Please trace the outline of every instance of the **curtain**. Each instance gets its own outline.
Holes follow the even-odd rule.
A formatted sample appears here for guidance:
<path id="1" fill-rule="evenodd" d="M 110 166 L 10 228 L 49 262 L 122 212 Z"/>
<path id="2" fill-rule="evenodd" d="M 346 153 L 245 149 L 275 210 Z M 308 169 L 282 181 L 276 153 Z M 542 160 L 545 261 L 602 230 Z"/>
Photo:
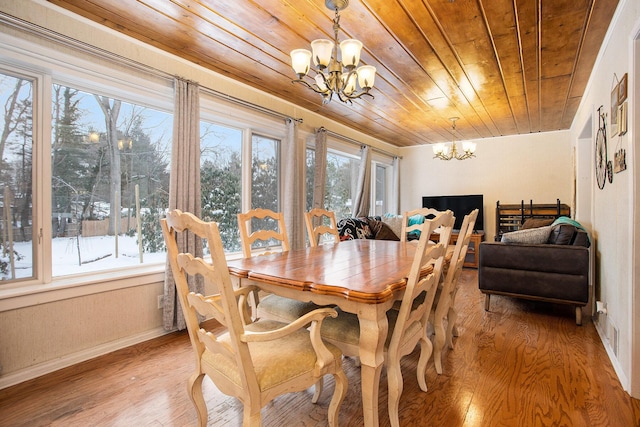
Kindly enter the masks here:
<path id="1" fill-rule="evenodd" d="M 305 229 L 303 213 L 306 207 L 305 188 L 305 168 L 306 162 L 305 153 L 306 147 L 303 141 L 298 141 L 297 121 L 288 117 L 286 120 L 286 133 L 283 150 L 283 167 L 282 171 L 283 179 L 283 211 L 285 218 L 285 224 L 289 237 L 290 246 L 292 250 L 305 248 Z"/>
<path id="2" fill-rule="evenodd" d="M 389 212 L 393 214 L 399 214 L 400 207 L 399 198 L 400 193 L 399 170 L 399 157 L 394 157 L 392 166 L 393 168 L 392 187 L 392 191 L 393 197 L 390 198 L 389 207 Z"/>
<path id="3" fill-rule="evenodd" d="M 325 208 L 324 200 L 326 181 L 327 153 L 326 129 L 320 128 L 316 130 L 315 139 L 315 161 L 314 172 L 312 208 Z"/>
<path id="4" fill-rule="evenodd" d="M 199 142 L 200 138 L 199 113 L 199 84 L 175 78 L 174 83 L 174 96 L 175 100 L 169 198 L 169 210 L 178 209 L 186 212 L 190 212 L 199 217 L 201 216 L 200 171 L 200 151 Z M 167 261 L 164 289 L 163 326 L 167 330 L 177 329 L 181 330 L 186 328 L 183 311 L 176 296 L 176 289 L 174 280 Z M 191 234 L 181 233 L 178 237 L 178 247 L 180 251 L 188 252 L 201 257 L 202 253 L 202 241 Z M 204 286 L 201 276 L 189 277 L 189 290 L 204 294 Z"/>
<path id="5" fill-rule="evenodd" d="M 361 151 L 361 158 L 358 178 L 355 198 L 352 211 L 352 215 L 355 217 L 364 217 L 369 215 L 370 205 L 371 170 L 371 148 L 368 146 L 364 146 Z"/>

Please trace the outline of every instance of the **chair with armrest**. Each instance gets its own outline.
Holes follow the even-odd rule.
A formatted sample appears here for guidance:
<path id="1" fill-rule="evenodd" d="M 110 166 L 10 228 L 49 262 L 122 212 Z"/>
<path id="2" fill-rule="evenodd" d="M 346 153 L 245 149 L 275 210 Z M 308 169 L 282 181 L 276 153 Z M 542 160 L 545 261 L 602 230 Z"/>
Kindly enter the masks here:
<path id="1" fill-rule="evenodd" d="M 304 390 L 319 382 L 325 374 L 334 375 L 336 387 L 329 407 L 328 424 L 337 427 L 339 409 L 346 392 L 347 380 L 341 366 L 341 354 L 339 349 L 322 341 L 320 334 L 321 323 L 325 317 L 337 315 L 333 309 L 325 308 L 310 313 L 289 324 L 269 320 L 247 323 L 242 313 L 247 303 L 246 299 L 253 287 L 233 289 L 217 224 L 213 222 L 203 222 L 192 214 L 173 210 L 160 222 L 168 251 L 168 257 L 176 285 L 177 294 L 184 313 L 188 331 L 196 359 L 196 369 L 188 381 L 188 393 L 197 410 L 199 425 L 206 426 L 208 419 L 207 407 L 202 392 L 202 380 L 206 374 L 222 392 L 239 399 L 243 405 L 243 426 L 261 426 L 261 408 L 281 394 Z M 177 235 L 189 232 L 206 240 L 211 256 L 210 262 L 189 253 L 179 253 Z M 217 294 L 206 296 L 188 291 L 188 277 L 201 276 L 209 287 L 217 289 Z M 204 329 L 198 318 L 214 319 L 226 328 L 226 332 L 218 335 Z"/>
<path id="2" fill-rule="evenodd" d="M 336 243 L 340 241 L 335 214 L 334 212 L 319 208 L 314 208 L 304 214 L 305 222 L 310 245 L 314 247 L 323 242 L 322 241 L 323 237 L 325 237 L 325 242 L 329 242 L 332 241 Z M 329 221 L 329 225 L 326 225 L 323 221 L 326 217 Z M 328 239 L 325 236 L 333 236 Z"/>
<path id="3" fill-rule="evenodd" d="M 284 216 L 282 212 L 276 212 L 266 209 L 256 209 L 243 213 L 238 213 L 238 220 L 244 258 L 253 256 L 252 246 L 257 242 L 261 241 L 270 244 L 264 252 L 256 252 L 257 256 L 267 255 L 278 252 L 272 249 L 278 245 L 281 252 L 289 251 L 290 247 L 286 232 Z M 296 300 L 271 294 L 260 299 L 256 297 L 257 316 L 283 322 L 292 322 L 307 313 L 320 307 L 315 304 Z M 256 224 L 271 227 L 268 229 L 253 229 Z"/>
<path id="4" fill-rule="evenodd" d="M 434 244 L 428 240 L 431 232 L 440 227 L 449 233 L 453 226 L 454 220 L 452 211 L 440 212 L 434 219 L 424 221 L 420 228 L 421 234 L 416 246 L 413 264 L 409 273 L 403 297 L 398 311 L 392 309 L 387 312 L 389 334 L 384 345 L 384 362 L 387 368 L 389 409 L 389 415 L 392 426 L 399 426 L 399 402 L 403 387 L 400 361 L 402 357 L 412 352 L 418 343 L 420 343 L 420 354 L 416 375 L 421 389 L 427 392 L 426 377 L 426 367 L 432 353 L 433 347 L 431 342 L 427 337 L 427 327 L 431 310 L 444 262 L 446 246 L 444 241 Z M 359 353 L 359 345 L 360 329 L 358 319 L 355 314 L 343 312 L 338 309 L 338 316 L 323 322 L 321 332 L 324 339 L 336 345 L 349 357 L 357 357 Z"/>
<path id="5" fill-rule="evenodd" d="M 475 209 L 469 214 L 465 216 L 450 260 L 447 267 L 443 270 L 441 283 L 442 284 L 438 290 L 439 295 L 436 298 L 436 302 L 433 307 L 433 323 L 435 336 L 434 341 L 434 360 L 437 374 L 442 374 L 442 351 L 445 343 L 451 348 L 453 348 L 452 336 L 457 336 L 457 330 L 455 326 L 457 315 L 454 304 L 458 286 L 458 280 L 462 270 L 471 236 L 478 213 L 478 209 Z M 446 333 L 444 327 L 444 320 L 447 319 L 447 328 Z"/>

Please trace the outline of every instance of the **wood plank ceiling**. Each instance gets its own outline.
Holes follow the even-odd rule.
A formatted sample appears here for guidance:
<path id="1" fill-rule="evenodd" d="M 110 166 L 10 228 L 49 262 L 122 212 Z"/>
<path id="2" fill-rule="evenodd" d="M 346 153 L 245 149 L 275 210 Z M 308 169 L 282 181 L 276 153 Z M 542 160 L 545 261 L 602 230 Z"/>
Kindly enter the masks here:
<path id="1" fill-rule="evenodd" d="M 458 116 L 456 139 L 471 139 L 569 129 L 618 0 L 351 0 L 348 8 L 342 11 L 340 40 L 355 38 L 364 43 L 361 63 L 374 65 L 378 71 L 372 98 L 358 99 L 348 106 L 335 99 L 323 106 L 320 95 L 291 81 L 295 76 L 290 65 L 289 51 L 298 48 L 309 48 L 310 40 L 333 37 L 332 22 L 334 12 L 326 8 L 323 0 L 49 0 L 50 2 L 142 41 L 398 146 L 408 146 L 452 140 L 450 117 Z"/>

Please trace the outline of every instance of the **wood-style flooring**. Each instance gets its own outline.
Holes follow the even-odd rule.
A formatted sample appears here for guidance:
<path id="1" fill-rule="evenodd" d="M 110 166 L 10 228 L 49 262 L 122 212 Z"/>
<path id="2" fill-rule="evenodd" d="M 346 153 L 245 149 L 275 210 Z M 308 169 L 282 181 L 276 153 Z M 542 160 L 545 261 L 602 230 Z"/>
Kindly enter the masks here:
<path id="1" fill-rule="evenodd" d="M 400 408 L 401 426 L 640 426 L 640 401 L 632 398 L 622 389 L 592 322 L 586 318 L 583 326 L 576 326 L 572 307 L 530 302 L 495 296 L 491 299 L 491 312 L 484 312 L 482 294 L 478 291 L 476 270 L 464 269 L 458 299 L 460 337 L 455 340 L 455 350 L 445 350 L 443 357 L 444 374 L 438 376 L 431 362 L 427 374 L 428 393 L 421 392 L 414 377 L 418 351 L 403 359 L 404 388 Z M 167 335 L 0 391 L 0 426 L 188 426 L 197 424 L 196 413 L 186 393 L 186 382 L 195 363 L 186 331 Z M 281 396 L 263 409 L 263 426 L 327 426 L 327 409 L 333 388 L 333 382 L 327 377 L 325 390 L 318 404 L 311 404 L 312 391 Z M 207 378 L 204 386 L 209 412 L 209 426 L 240 426 L 242 406 L 235 399 L 223 396 Z M 340 426 L 362 426 L 359 368 L 351 360 L 345 359 L 344 367 L 349 379 L 349 390 L 340 412 Z M 383 370 L 380 397 L 380 426 L 388 426 L 386 375 Z"/>

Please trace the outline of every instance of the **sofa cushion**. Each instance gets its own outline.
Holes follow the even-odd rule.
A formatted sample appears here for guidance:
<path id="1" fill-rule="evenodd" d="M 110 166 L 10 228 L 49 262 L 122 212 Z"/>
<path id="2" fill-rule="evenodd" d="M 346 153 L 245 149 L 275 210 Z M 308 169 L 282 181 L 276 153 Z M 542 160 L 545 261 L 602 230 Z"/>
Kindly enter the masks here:
<path id="1" fill-rule="evenodd" d="M 535 228 L 552 225 L 554 221 L 554 219 L 547 219 L 527 218 L 520 228 L 521 230 Z"/>
<path id="2" fill-rule="evenodd" d="M 508 243 L 540 244 L 547 243 L 552 227 L 550 226 L 541 227 L 528 229 L 505 233 L 502 235 L 501 242 Z"/>

